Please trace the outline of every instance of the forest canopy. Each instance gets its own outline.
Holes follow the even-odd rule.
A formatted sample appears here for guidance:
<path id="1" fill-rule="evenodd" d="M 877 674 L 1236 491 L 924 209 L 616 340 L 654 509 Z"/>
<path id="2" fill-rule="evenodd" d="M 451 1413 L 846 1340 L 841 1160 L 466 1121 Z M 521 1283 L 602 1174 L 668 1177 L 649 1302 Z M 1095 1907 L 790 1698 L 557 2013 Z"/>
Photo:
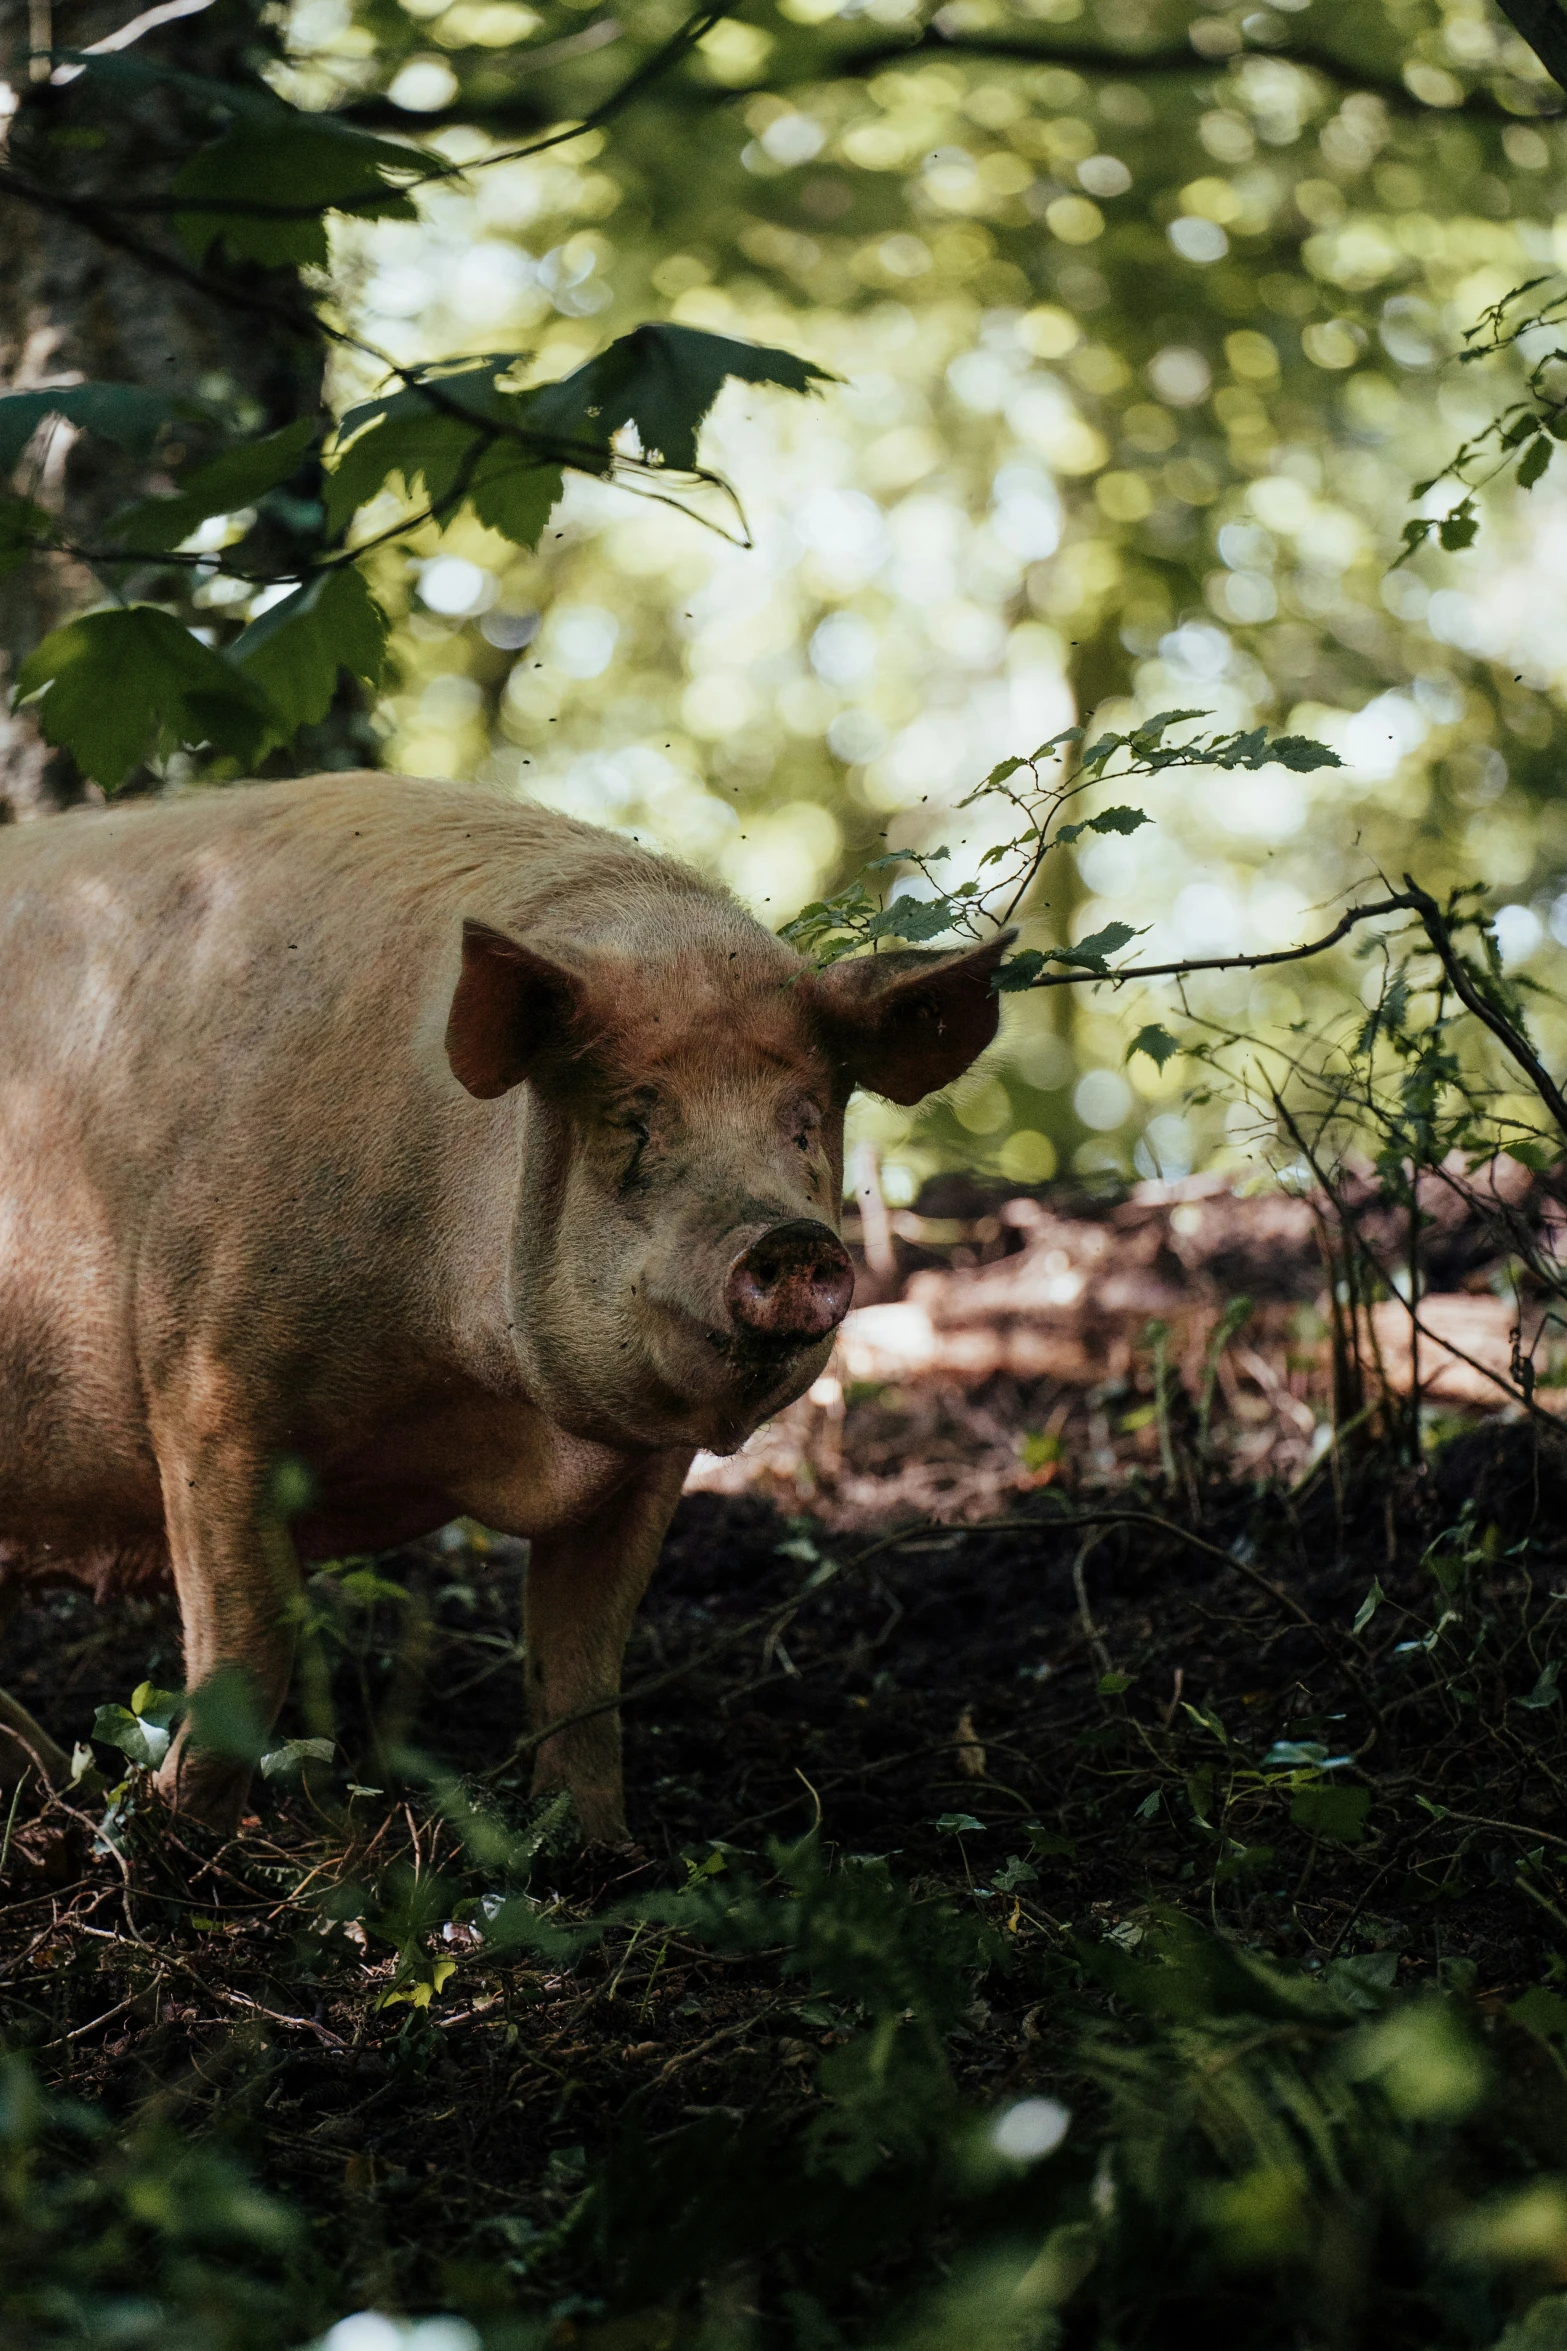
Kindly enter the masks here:
<path id="1" fill-rule="evenodd" d="M 1486 307 L 1567 261 L 1559 89 L 1525 39 L 1485 4 L 1166 8 L 1125 0 L 829 8 L 814 0 L 720 10 L 329 0 L 260 12 L 223 0 L 117 46 L 52 53 L 47 79 L 12 66 L 19 103 L 0 200 L 19 229 L 97 203 L 138 246 L 227 289 L 231 333 L 275 351 L 266 381 L 215 344 L 187 421 L 13 418 L 14 490 L 71 537 L 73 470 L 119 471 L 121 547 L 182 549 L 183 569 L 54 556 L 53 619 L 79 630 L 53 683 L 36 662 L 39 593 L 12 585 L 8 650 L 59 723 L 72 685 L 98 716 L 75 752 L 111 784 L 358 761 L 502 783 L 715 868 L 774 925 L 890 848 L 950 849 L 943 890 L 975 873 L 1001 818 L 957 807 L 989 769 L 1074 723 L 1117 729 L 1173 707 L 1320 740 L 1341 765 L 1182 773 L 1155 790 L 1143 828 L 1085 834 L 1026 908 L 1025 942 L 1067 946 L 1125 924 L 1145 961 L 1261 950 L 1303 938 L 1377 870 L 1489 887 L 1505 964 L 1547 981 L 1567 924 L 1567 839 L 1555 794 L 1562 513 L 1550 437 L 1470 513 L 1444 468 L 1555 343 L 1549 323 L 1481 365 L 1456 364 Z M 1191 1099 L 1191 1067 L 1126 1051 L 1172 995 L 1073 991 L 1012 1001 L 1000 1051 L 933 1110 L 866 1110 L 894 1198 L 957 1157 L 1026 1182 L 1058 1168 L 1169 1174 L 1250 1148 L 1251 1114 Z M 515 404 L 669 328 L 760 348 L 755 384 L 710 374 L 711 421 L 656 445 L 641 414 L 554 396 L 552 429 L 614 447 L 566 450 L 565 488 L 493 446 L 470 481 L 450 413 L 414 418 L 448 453 L 377 463 L 418 382 Z M 84 606 L 137 603 L 146 649 L 169 614 L 189 649 L 147 766 L 104 710 Z M 1256 1028 L 1316 1018 L 1376 980 L 1348 949 L 1335 964 L 1205 983 L 1207 1009 Z M 202 640 L 244 676 L 237 717 L 203 738 Z M 61 383 L 78 352 L 15 340 L 12 386 Z M 283 624 L 301 609 L 335 655 L 302 675 Z M 127 168 L 116 144 L 153 109 L 162 151 Z M 301 588 L 264 578 L 290 561 L 329 566 Z M 1409 518 L 1448 519 L 1400 563 Z M 248 682 L 296 723 L 276 742 Z M 135 373 L 124 329 L 103 376 Z"/>

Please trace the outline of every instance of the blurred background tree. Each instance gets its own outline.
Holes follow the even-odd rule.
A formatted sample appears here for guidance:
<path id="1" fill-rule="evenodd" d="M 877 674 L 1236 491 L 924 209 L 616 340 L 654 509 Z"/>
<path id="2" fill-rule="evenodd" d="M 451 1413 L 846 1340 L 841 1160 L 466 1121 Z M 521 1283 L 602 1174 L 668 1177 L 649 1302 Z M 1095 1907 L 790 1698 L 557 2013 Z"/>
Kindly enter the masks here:
<path id="1" fill-rule="evenodd" d="M 463 518 L 382 563 L 376 589 L 396 617 L 393 681 L 374 716 L 386 765 L 499 782 L 712 867 L 774 925 L 889 845 L 951 843 L 950 887 L 996 835 L 952 811 L 988 767 L 1082 717 L 1099 727 L 1175 705 L 1319 736 L 1341 752 L 1342 770 L 1180 778 L 1140 833 L 1083 842 L 1026 935 L 1072 940 L 1116 917 L 1148 926 L 1142 959 L 1286 944 L 1377 865 L 1494 887 L 1505 959 L 1546 979 L 1567 931 L 1567 816 L 1557 784 L 1566 531 L 1557 474 L 1496 500 L 1476 547 L 1393 569 L 1410 494 L 1517 386 L 1517 358 L 1459 371 L 1445 364 L 1486 303 L 1567 261 L 1563 92 L 1488 0 L 1301 0 L 1196 10 L 1188 0 L 864 0 L 748 0 L 606 125 L 526 158 L 491 159 L 596 109 L 681 22 L 668 0 L 611 8 L 597 0 L 307 0 L 263 13 L 276 59 L 259 65 L 290 98 L 474 168 L 418 195 L 418 219 L 337 224 L 329 278 L 339 314 L 404 363 L 516 347 L 554 376 L 648 316 L 796 349 L 843 380 L 810 404 L 731 385 L 703 447 L 742 492 L 753 547 L 581 478 L 534 556 Z M 1173 999 L 1151 988 L 1013 999 L 998 1054 L 922 1113 L 863 1106 L 893 1200 L 958 1161 L 1025 1183 L 1062 1170 L 1173 1175 L 1254 1149 L 1251 1124 L 1125 1048 Z M 1349 953 L 1329 967 L 1207 983 L 1203 1004 L 1254 1027 L 1311 1018 L 1375 977 Z M 375 387 L 352 354 L 335 361 L 337 406 Z"/>

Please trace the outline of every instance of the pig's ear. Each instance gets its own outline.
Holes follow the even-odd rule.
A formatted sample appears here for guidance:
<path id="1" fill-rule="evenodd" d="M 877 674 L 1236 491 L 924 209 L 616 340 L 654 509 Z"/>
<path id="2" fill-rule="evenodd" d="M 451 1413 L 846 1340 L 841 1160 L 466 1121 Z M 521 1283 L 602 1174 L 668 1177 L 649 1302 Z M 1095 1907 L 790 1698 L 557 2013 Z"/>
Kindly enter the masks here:
<path id="1" fill-rule="evenodd" d="M 958 951 L 908 950 L 882 953 L 835 964 L 807 981 L 829 1046 L 852 1084 L 862 1086 L 901 1104 L 911 1104 L 958 1077 L 996 1036 L 1000 1004 L 990 985 L 991 976 L 1016 934 L 1008 930 L 978 946 Z"/>
<path id="2" fill-rule="evenodd" d="M 499 1098 L 523 1080 L 546 1054 L 567 1044 L 580 1012 L 580 980 L 564 967 L 483 924 L 469 920 L 463 926 L 461 973 L 453 997 L 444 1038 L 450 1069 L 469 1093 L 481 1099 Z"/>

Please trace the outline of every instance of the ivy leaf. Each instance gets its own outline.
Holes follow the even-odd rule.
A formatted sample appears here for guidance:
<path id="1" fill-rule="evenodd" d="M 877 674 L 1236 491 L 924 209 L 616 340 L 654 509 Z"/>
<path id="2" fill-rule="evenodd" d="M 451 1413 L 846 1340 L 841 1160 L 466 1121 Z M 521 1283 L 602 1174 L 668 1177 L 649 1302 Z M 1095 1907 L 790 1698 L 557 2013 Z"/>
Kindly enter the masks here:
<path id="1" fill-rule="evenodd" d="M 0 578 L 4 578 L 28 561 L 40 542 L 47 539 L 53 528 L 52 518 L 47 512 L 29 500 L 18 498 L 0 499 Z"/>
<path id="2" fill-rule="evenodd" d="M 1543 1710 L 1560 1702 L 1560 1693 L 1557 1686 L 1561 1668 L 1561 1660 L 1551 1660 L 1543 1668 L 1531 1692 L 1518 1700 L 1519 1704 L 1530 1710 Z"/>
<path id="3" fill-rule="evenodd" d="M 330 1762 L 335 1752 L 334 1741 L 324 1737 L 308 1737 L 290 1740 L 259 1757 L 260 1770 L 266 1779 L 292 1777 L 306 1761 Z"/>
<path id="4" fill-rule="evenodd" d="M 199 263 L 219 239 L 232 257 L 271 266 L 327 263 L 329 246 L 324 214 L 330 210 L 349 210 L 364 219 L 418 218 L 407 192 L 387 179 L 390 172 L 405 178 L 426 176 L 439 165 L 412 149 L 374 138 L 324 115 L 307 116 L 279 107 L 273 119 L 242 122 L 191 157 L 173 182 L 175 196 L 193 200 L 192 209 L 174 215 L 174 228 L 188 251 Z M 309 207 L 301 214 L 266 214 L 260 207 Z M 259 207 L 252 215 L 225 207 L 247 203 Z M 221 209 L 201 210 L 203 199 L 221 199 Z"/>
<path id="5" fill-rule="evenodd" d="M 313 420 L 303 417 L 269 436 L 224 452 L 189 472 L 174 495 L 142 501 L 119 514 L 108 527 L 116 537 L 132 537 L 137 547 L 161 552 L 176 547 L 210 516 L 233 513 L 248 506 L 295 472 L 317 429 Z"/>
<path id="6" fill-rule="evenodd" d="M 161 1689 L 149 1681 L 143 1681 L 132 1694 L 131 1711 L 144 1722 L 166 1731 L 186 1704 L 184 1691 L 169 1691 Z"/>
<path id="7" fill-rule="evenodd" d="M 701 330 L 661 323 L 641 325 L 558 383 L 536 389 L 529 398 L 533 422 L 562 436 L 606 443 L 628 423 L 635 426 L 644 455 L 688 471 L 696 466 L 697 434 L 727 379 L 779 387 L 803 394 L 838 379 L 822 368 L 782 349 L 748 344 Z"/>
<path id="8" fill-rule="evenodd" d="M 1519 489 L 1530 490 L 1546 471 L 1554 454 L 1553 443 L 1546 433 L 1540 432 L 1524 452 L 1517 468 L 1516 478 Z"/>
<path id="9" fill-rule="evenodd" d="M 230 657 L 265 693 L 286 736 L 321 719 L 331 705 L 340 668 L 371 685 L 378 682 L 383 668 L 388 622 L 356 566 L 321 571 L 250 624 L 230 649 Z"/>
<path id="10" fill-rule="evenodd" d="M 70 751 L 84 772 L 112 791 L 153 751 L 206 742 L 244 762 L 252 760 L 273 729 L 274 714 L 261 686 L 205 645 L 166 612 L 147 604 L 81 614 L 49 634 L 18 669 L 16 700 L 39 697 L 37 715 L 46 740 Z"/>
<path id="11" fill-rule="evenodd" d="M 41 421 L 55 416 L 110 440 L 136 459 L 150 456 L 161 428 L 173 417 L 206 415 L 194 403 L 128 383 L 92 381 L 80 384 L 0 395 L 0 477 L 11 474 Z"/>
<path id="12" fill-rule="evenodd" d="M 133 1763 L 154 1770 L 163 1760 L 171 1743 L 169 1730 L 142 1719 L 122 1705 L 99 1705 L 96 1709 L 91 1736 L 115 1747 Z"/>
<path id="13" fill-rule="evenodd" d="M 1140 1053 L 1152 1060 L 1160 1072 L 1180 1050 L 1178 1043 L 1161 1024 L 1153 1023 L 1142 1027 L 1129 1046 L 1125 1057 L 1127 1062 Z"/>

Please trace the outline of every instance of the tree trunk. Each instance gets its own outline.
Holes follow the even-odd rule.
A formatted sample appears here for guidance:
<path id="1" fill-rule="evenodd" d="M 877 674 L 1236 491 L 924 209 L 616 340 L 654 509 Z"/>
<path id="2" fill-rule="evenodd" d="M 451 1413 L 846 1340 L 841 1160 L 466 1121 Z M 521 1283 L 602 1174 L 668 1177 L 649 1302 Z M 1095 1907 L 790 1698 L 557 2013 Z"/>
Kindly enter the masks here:
<path id="1" fill-rule="evenodd" d="M 0 163 L 35 190 L 103 201 L 103 227 L 0 190 L 0 390 L 32 389 L 91 378 L 176 388 L 211 405 L 233 437 L 270 431 L 320 406 L 323 346 L 309 331 L 291 332 L 274 315 L 279 301 L 309 318 L 295 272 L 226 263 L 217 252 L 198 270 L 157 215 L 126 215 L 125 197 L 164 191 L 181 161 L 220 128 L 207 109 L 167 84 L 99 83 L 91 73 L 54 83 L 35 43 L 88 48 L 143 13 L 140 0 L 0 0 L 0 78 L 16 98 Z M 67 754 L 46 745 L 29 711 L 8 713 L 6 700 L 17 666 L 44 634 L 73 612 L 103 600 L 104 589 L 89 567 L 66 556 L 33 560 L 0 585 L 0 816 L 29 816 L 98 795 Z M 65 511 L 77 543 L 93 547 L 109 514 L 147 487 L 169 486 L 106 442 L 58 423 L 44 427 L 23 460 L 14 486 L 53 512 Z M 130 45 L 128 56 L 220 81 L 254 84 L 276 41 L 249 0 L 216 0 L 206 10 L 150 31 Z"/>

